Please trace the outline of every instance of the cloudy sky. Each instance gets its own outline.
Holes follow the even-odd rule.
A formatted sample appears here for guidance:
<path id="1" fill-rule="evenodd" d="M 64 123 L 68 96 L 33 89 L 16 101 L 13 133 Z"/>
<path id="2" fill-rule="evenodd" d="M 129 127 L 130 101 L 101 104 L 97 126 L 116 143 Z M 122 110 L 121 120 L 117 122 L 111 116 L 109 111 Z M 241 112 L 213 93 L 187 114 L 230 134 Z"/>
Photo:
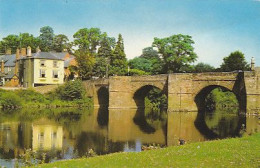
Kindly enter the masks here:
<path id="1" fill-rule="evenodd" d="M 222 63 L 223 57 L 227 56 L 232 52 L 236 50 L 242 51 L 245 55 L 248 62 L 250 61 L 251 57 L 255 57 L 257 65 L 260 65 L 260 0 L 0 0 L 0 39 L 9 34 L 18 34 L 26 31 L 38 37 L 40 28 L 47 25 L 54 29 L 55 34 L 65 34 L 72 40 L 75 32 L 81 28 L 97 27 L 111 36 L 116 37 L 120 33 L 123 35 L 127 57 L 130 59 L 141 54 L 143 48 L 151 46 L 154 37 L 163 38 L 175 34 L 187 34 L 192 36 L 195 43 L 195 50 L 199 57 L 198 61 L 208 63 L 217 67 Z"/>

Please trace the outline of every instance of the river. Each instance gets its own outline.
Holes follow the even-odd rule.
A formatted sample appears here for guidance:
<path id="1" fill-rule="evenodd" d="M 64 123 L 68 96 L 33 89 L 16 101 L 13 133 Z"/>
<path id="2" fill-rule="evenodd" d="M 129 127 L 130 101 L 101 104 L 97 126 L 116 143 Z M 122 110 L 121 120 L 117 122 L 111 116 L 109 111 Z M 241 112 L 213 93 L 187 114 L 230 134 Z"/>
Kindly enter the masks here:
<path id="1" fill-rule="evenodd" d="M 46 153 L 46 161 L 51 162 L 64 159 L 79 158 L 79 157 L 88 156 L 88 152 L 92 150 L 98 155 L 102 155 L 117 152 L 137 152 L 141 151 L 143 145 L 170 146 L 179 144 L 179 139 L 183 140 L 187 143 L 232 137 L 238 137 L 247 134 L 249 135 L 260 131 L 260 122 L 257 116 L 248 116 L 217 111 L 209 113 L 189 112 L 169 112 L 164 119 L 144 116 L 144 109 L 112 109 L 108 111 L 108 109 L 60 109 L 52 110 L 26 109 L 22 111 L 11 111 L 6 114 L 0 112 L 0 166 L 13 167 L 16 163 L 15 158 L 20 158 L 27 148 L 35 152 L 40 156 L 42 153 Z"/>

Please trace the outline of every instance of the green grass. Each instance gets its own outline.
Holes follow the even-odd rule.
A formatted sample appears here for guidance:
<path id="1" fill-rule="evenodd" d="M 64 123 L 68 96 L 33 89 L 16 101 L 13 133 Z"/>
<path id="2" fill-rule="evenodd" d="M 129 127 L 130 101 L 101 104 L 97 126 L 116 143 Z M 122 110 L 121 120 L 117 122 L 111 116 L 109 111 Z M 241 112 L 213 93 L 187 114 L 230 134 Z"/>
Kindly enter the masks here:
<path id="1" fill-rule="evenodd" d="M 109 167 L 113 168 L 118 167 L 127 167 L 131 168 L 140 167 L 205 167 L 256 167 L 260 168 L 260 133 L 249 136 L 241 138 L 236 138 L 221 140 L 211 141 L 188 144 L 181 146 L 174 146 L 161 149 L 154 150 L 141 152 L 137 153 L 117 153 L 101 156 L 90 158 L 79 159 L 73 160 L 61 161 L 49 164 L 39 165 L 39 167 L 46 168 L 55 167 L 59 168 L 64 167 L 68 168 L 77 167 L 75 168 L 89 167 L 93 168 L 98 167 L 105 168 Z"/>

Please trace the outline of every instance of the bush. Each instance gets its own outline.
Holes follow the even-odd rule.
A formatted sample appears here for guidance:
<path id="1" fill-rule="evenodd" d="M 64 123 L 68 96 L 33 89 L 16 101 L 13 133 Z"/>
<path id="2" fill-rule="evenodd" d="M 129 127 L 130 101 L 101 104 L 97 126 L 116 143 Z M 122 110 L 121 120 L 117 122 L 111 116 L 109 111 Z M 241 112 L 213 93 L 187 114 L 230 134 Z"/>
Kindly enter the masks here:
<path id="1" fill-rule="evenodd" d="M 74 80 L 76 81 L 69 81 L 65 83 L 65 85 L 59 87 L 53 92 L 51 92 L 48 94 L 50 99 L 53 100 L 57 98 L 61 100 L 66 100 L 71 101 L 79 99 L 84 99 L 85 97 L 86 91 L 83 85 L 82 81 L 78 80 Z"/>
<path id="2" fill-rule="evenodd" d="M 137 76 L 144 75 L 148 75 L 150 74 L 146 72 L 141 70 L 135 69 L 130 69 L 129 74 L 131 76 Z"/>
<path id="3" fill-rule="evenodd" d="M 13 92 L 2 92 L 0 96 L 0 103 L 3 107 L 7 108 L 5 107 L 20 107 L 22 105 L 22 101 L 20 97 Z"/>
<path id="4" fill-rule="evenodd" d="M 18 90 L 14 92 L 26 103 L 30 102 L 37 103 L 45 103 L 46 101 L 46 100 L 45 96 L 40 93 L 37 92 L 32 89 L 28 89 L 24 90 L 20 89 L 22 90 Z"/>

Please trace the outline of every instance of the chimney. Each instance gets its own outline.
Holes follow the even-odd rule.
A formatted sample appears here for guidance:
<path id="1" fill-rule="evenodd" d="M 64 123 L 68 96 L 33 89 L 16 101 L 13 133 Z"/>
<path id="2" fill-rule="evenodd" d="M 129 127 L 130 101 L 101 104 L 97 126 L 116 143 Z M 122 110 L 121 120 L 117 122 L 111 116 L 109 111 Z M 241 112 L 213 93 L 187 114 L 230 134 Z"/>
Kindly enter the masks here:
<path id="1" fill-rule="evenodd" d="M 22 56 L 26 56 L 26 48 L 22 48 L 21 50 L 21 54 Z"/>
<path id="2" fill-rule="evenodd" d="M 27 56 L 30 57 L 32 56 L 31 51 L 31 47 L 29 45 L 27 48 Z"/>
<path id="3" fill-rule="evenodd" d="M 4 54 L 8 55 L 11 55 L 11 49 L 9 47 L 7 50 L 6 48 L 6 53 Z"/>
<path id="4" fill-rule="evenodd" d="M 4 73 L 4 60 L 2 60 L 1 65 L 1 72 Z"/>
<path id="5" fill-rule="evenodd" d="M 36 53 L 41 52 L 39 45 L 36 49 Z"/>
<path id="6" fill-rule="evenodd" d="M 255 69 L 255 60 L 253 56 L 251 59 L 251 71 L 254 71 Z"/>

